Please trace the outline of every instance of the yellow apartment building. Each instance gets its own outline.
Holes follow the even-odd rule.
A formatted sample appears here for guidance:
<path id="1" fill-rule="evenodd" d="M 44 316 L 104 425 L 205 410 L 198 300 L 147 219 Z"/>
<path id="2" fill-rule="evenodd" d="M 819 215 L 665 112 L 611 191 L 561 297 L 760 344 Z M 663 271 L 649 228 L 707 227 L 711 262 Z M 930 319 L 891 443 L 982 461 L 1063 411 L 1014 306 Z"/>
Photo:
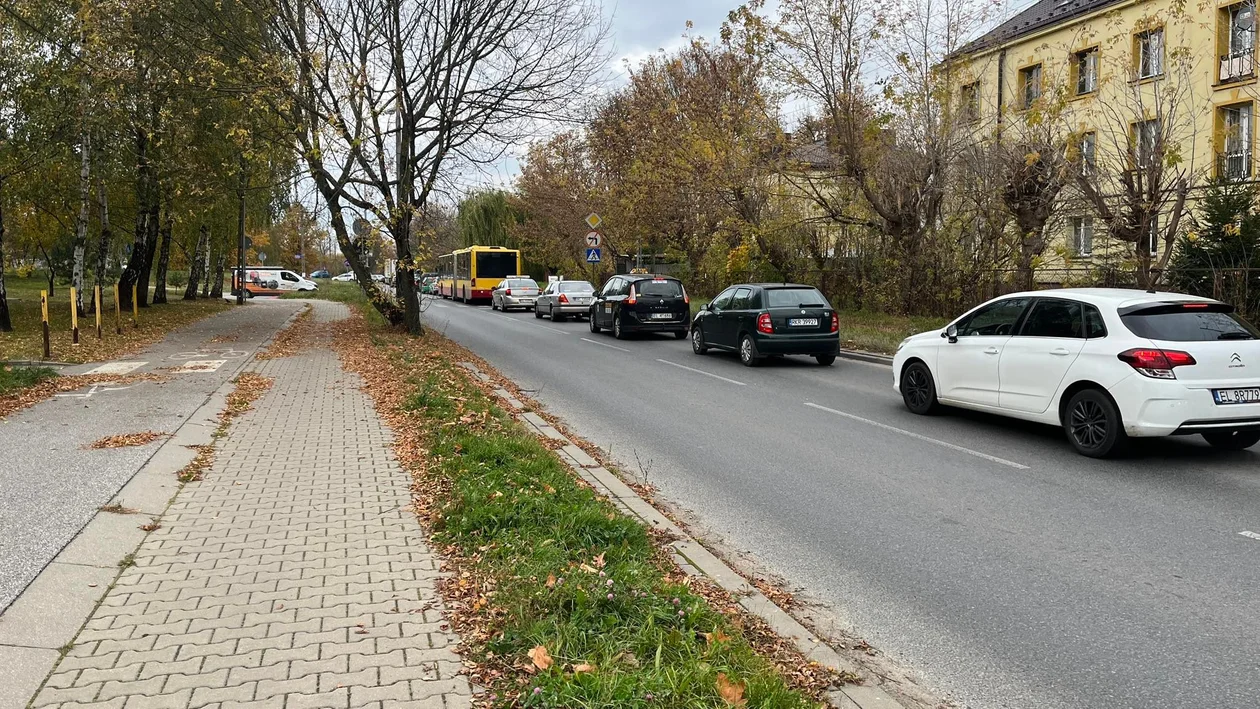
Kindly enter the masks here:
<path id="1" fill-rule="evenodd" d="M 1255 178 L 1254 125 L 1257 96 L 1256 25 L 1255 0 L 1040 0 L 962 48 L 955 56 L 959 75 L 955 113 L 977 138 L 1017 132 L 1030 121 L 1052 121 L 1077 152 L 1084 170 L 1137 153 L 1160 130 L 1171 149 L 1170 158 L 1195 186 L 1214 176 L 1247 181 Z M 1050 226 L 1054 234 L 1043 265 L 1046 271 L 1132 257 L 1134 245 L 1113 240 L 1072 186 L 1063 193 Z M 1160 238 L 1152 238 L 1153 253 L 1167 248 Z M 1196 188 L 1187 199 L 1192 208 Z"/>

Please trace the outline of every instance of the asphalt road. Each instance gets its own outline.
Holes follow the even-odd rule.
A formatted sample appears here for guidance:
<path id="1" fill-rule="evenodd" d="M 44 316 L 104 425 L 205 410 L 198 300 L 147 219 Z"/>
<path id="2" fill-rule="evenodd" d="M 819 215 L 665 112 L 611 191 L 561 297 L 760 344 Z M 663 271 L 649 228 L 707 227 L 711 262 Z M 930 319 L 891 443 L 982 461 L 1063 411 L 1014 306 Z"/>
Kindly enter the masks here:
<path id="1" fill-rule="evenodd" d="M 143 446 L 93 450 L 87 446 L 102 437 L 146 431 L 172 433 L 266 341 L 303 303 L 295 301 L 253 302 L 247 307 L 232 309 L 169 333 L 160 343 L 116 361 L 139 364 L 116 373 L 156 373 L 168 375 L 167 381 L 86 388 L 53 397 L 0 421 L 0 571 L 0 615 L 106 502 L 122 488 L 166 440 L 162 439 Z M 196 361 L 217 363 L 210 372 L 171 371 Z M 67 374 L 85 374 L 105 363 L 91 363 L 61 370 Z"/>
<path id="2" fill-rule="evenodd" d="M 797 357 L 749 370 L 728 354 L 693 355 L 687 342 L 653 334 L 624 342 L 589 333 L 586 322 L 536 320 L 531 313 L 498 314 L 486 308 L 436 300 L 426 313 L 427 322 L 479 354 L 630 471 L 641 471 L 662 496 L 680 505 L 731 545 L 828 605 L 849 628 L 917 673 L 928 685 L 969 707 L 1144 709 L 1260 707 L 1260 541 L 1238 533 L 1260 530 L 1260 450 L 1227 454 L 1208 449 L 1197 437 L 1143 441 L 1134 458 L 1097 462 L 1075 455 L 1059 430 L 960 412 L 927 419 L 904 411 L 886 366 L 840 360 L 830 369 Z"/>

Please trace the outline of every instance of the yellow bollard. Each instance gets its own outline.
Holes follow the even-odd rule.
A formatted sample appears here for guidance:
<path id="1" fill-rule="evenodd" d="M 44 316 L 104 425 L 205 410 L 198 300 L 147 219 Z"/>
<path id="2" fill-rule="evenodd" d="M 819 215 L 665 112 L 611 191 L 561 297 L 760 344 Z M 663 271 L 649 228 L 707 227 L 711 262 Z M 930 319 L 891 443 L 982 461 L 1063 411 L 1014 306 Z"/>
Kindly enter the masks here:
<path id="1" fill-rule="evenodd" d="M 113 289 L 114 295 L 116 322 L 116 334 L 121 335 L 122 333 L 121 317 L 120 298 L 120 287 L 116 284 Z"/>
<path id="2" fill-rule="evenodd" d="M 49 311 L 48 306 L 48 292 L 45 290 L 41 290 L 41 310 L 43 338 L 43 356 L 45 360 L 51 358 L 50 345 Z"/>
<path id="3" fill-rule="evenodd" d="M 132 284 L 132 306 L 133 314 L 132 321 L 133 327 L 138 327 L 138 299 L 137 284 Z"/>
<path id="4" fill-rule="evenodd" d="M 102 290 L 99 284 L 94 287 L 94 305 L 96 333 L 99 340 L 103 339 L 102 326 L 102 315 L 101 311 L 102 303 Z"/>
<path id="5" fill-rule="evenodd" d="M 78 313 L 77 312 L 77 292 L 75 287 L 71 286 L 69 289 L 70 299 L 72 327 L 72 344 L 79 345 Z"/>

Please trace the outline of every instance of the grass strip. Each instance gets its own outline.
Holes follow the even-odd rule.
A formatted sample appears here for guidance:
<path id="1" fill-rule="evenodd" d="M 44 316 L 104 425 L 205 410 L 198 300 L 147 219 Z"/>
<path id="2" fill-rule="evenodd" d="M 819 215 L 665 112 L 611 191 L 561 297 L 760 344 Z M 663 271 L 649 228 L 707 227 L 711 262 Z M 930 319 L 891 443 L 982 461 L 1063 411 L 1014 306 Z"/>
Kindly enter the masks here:
<path id="1" fill-rule="evenodd" d="M 56 376 L 55 370 L 45 367 L 7 367 L 0 367 L 0 395 L 8 394 L 24 388 L 33 386 L 43 381 Z"/>
<path id="2" fill-rule="evenodd" d="M 453 575 L 441 585 L 475 681 L 488 687 L 492 705 L 534 707 L 818 707 L 821 691 L 836 679 L 830 672 L 789 653 L 776 655 L 774 663 L 756 652 L 749 640 L 765 629 L 753 627 L 728 598 L 714 606 L 700 586 L 681 573 L 652 532 L 599 497 L 533 435 L 490 400 L 461 367 L 453 345 L 433 332 L 417 340 L 367 325 L 356 316 L 334 338 L 348 367 L 362 374 L 379 410 L 396 431 L 396 451 L 415 476 L 419 511 Z"/>

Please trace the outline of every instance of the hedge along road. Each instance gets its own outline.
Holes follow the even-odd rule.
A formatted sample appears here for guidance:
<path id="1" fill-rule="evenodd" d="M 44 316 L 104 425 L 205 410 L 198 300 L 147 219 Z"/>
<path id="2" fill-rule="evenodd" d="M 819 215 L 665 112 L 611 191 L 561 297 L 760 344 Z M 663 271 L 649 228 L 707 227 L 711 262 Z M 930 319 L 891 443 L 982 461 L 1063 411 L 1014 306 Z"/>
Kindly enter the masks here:
<path id="1" fill-rule="evenodd" d="M 1145 440 L 1130 460 L 1096 461 L 1076 456 L 1059 430 L 961 412 L 923 419 L 904 411 L 886 366 L 841 360 L 825 369 L 808 359 L 789 358 L 750 370 L 728 354 L 693 355 L 688 342 L 654 334 L 623 341 L 590 332 L 585 321 L 554 322 L 438 300 L 426 312 L 427 323 L 477 353 L 567 422 L 576 433 L 604 448 L 628 471 L 644 471 L 661 496 L 683 507 L 703 526 L 829 607 L 843 624 L 920 675 L 927 684 L 972 708 L 1246 707 L 1260 695 L 1260 601 L 1260 542 L 1239 533 L 1260 529 L 1260 452 L 1213 452 L 1197 438 Z"/>

